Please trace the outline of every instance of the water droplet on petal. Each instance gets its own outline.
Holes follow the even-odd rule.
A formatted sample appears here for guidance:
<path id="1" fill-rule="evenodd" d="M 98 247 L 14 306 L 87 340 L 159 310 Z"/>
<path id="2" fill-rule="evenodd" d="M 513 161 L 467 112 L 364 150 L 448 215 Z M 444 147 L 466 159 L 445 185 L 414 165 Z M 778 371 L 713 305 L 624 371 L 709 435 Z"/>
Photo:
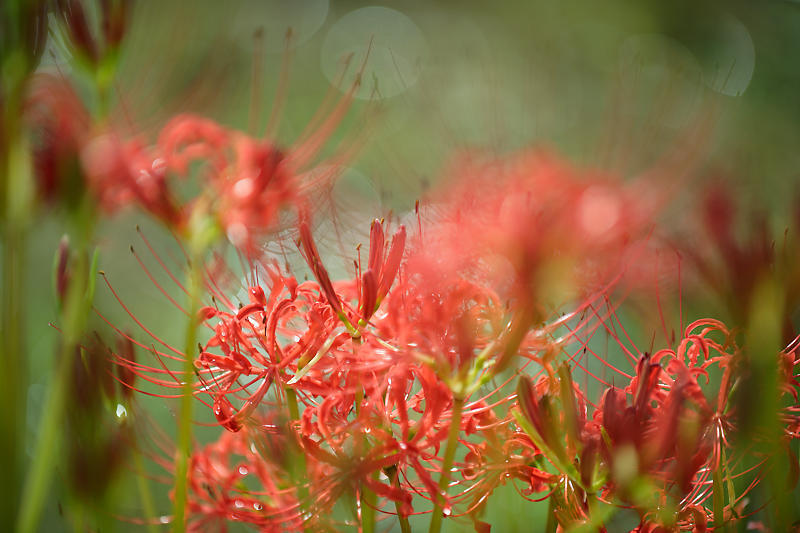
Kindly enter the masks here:
<path id="1" fill-rule="evenodd" d="M 166 160 L 162 158 L 157 158 L 153 160 L 151 167 L 153 172 L 157 174 L 161 174 L 165 172 L 167 167 Z"/>
<path id="2" fill-rule="evenodd" d="M 254 505 L 253 506 L 256 511 L 260 511 L 263 509 L 263 505 L 259 503 L 254 503 Z"/>
<path id="3" fill-rule="evenodd" d="M 232 189 L 234 196 L 241 200 L 247 199 L 254 193 L 255 189 L 255 183 L 253 179 L 249 178 L 242 178 L 236 182 Z"/>
<path id="4" fill-rule="evenodd" d="M 452 507 L 448 505 L 442 509 L 442 512 L 443 516 L 448 517 L 452 514 Z"/>
<path id="5" fill-rule="evenodd" d="M 238 468 L 238 470 L 239 474 L 243 476 L 247 475 L 248 473 L 248 468 L 243 465 Z"/>

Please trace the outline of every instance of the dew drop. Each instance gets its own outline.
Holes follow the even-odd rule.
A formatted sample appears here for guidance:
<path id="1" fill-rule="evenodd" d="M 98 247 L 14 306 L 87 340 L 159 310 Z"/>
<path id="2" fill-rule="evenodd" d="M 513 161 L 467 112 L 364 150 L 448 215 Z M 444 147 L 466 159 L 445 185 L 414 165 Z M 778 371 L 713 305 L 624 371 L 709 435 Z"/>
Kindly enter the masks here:
<path id="1" fill-rule="evenodd" d="M 448 505 L 442 509 L 442 512 L 443 516 L 448 517 L 452 514 L 452 507 Z"/>
<path id="2" fill-rule="evenodd" d="M 232 190 L 233 194 L 239 199 L 243 200 L 248 198 L 254 193 L 255 189 L 255 183 L 253 179 L 249 178 L 242 178 L 235 183 Z"/>
<path id="3" fill-rule="evenodd" d="M 234 501 L 234 505 L 237 509 L 241 509 L 245 507 L 245 505 L 243 501 L 238 499 Z"/>
<path id="4" fill-rule="evenodd" d="M 244 476 L 248 474 L 248 468 L 243 465 L 241 466 L 239 466 L 238 471 L 240 475 Z"/>
<path id="5" fill-rule="evenodd" d="M 261 511 L 263 509 L 263 505 L 257 502 L 253 504 L 253 508 L 257 511 Z"/>
<path id="6" fill-rule="evenodd" d="M 116 407 L 116 415 L 119 419 L 126 418 L 128 413 L 126 409 L 123 405 L 118 403 Z"/>
<path id="7" fill-rule="evenodd" d="M 163 515 L 159 517 L 159 522 L 162 524 L 169 524 L 171 520 L 171 519 L 169 516 Z"/>
<path id="8" fill-rule="evenodd" d="M 162 158 L 157 158 L 153 160 L 151 167 L 153 172 L 159 174 L 163 174 L 166 170 L 167 167 L 166 160 Z"/>

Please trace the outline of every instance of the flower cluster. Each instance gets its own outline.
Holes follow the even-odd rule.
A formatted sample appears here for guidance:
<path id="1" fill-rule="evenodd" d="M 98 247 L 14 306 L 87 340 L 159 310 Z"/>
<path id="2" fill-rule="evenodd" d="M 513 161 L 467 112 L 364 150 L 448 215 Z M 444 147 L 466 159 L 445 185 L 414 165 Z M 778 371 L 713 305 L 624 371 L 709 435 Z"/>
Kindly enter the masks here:
<path id="1" fill-rule="evenodd" d="M 363 223 L 363 240 L 338 278 L 317 230 L 329 221 L 318 199 L 371 132 L 367 126 L 326 148 L 359 92 L 373 44 L 342 58 L 342 73 L 302 133 L 290 144 L 275 137 L 287 89 L 293 30 L 289 29 L 272 113 L 260 133 L 264 29 L 255 31 L 250 121 L 246 131 L 185 111 L 144 127 L 128 114 L 126 89 L 115 84 L 134 10 L 130 0 L 28 0 L 3 10 L 0 56 L 0 227 L 5 285 L 0 312 L 6 382 L 2 394 L 0 470 L 10 478 L 11 495 L 0 502 L 0 513 L 22 533 L 36 531 L 56 478 L 68 489 L 58 514 L 79 530 L 107 529 L 113 484 L 125 465 L 136 478 L 142 517 L 124 518 L 143 525 L 170 524 L 174 531 L 225 531 L 234 522 L 263 531 L 375 531 L 379 522 L 395 522 L 406 533 L 428 520 L 430 533 L 440 533 L 444 520 L 484 533 L 491 530 L 490 502 L 501 494 L 548 505 L 545 522 L 533 530 L 662 532 L 749 529 L 784 531 L 797 524 L 791 493 L 800 477 L 800 337 L 796 323 L 800 300 L 800 209 L 794 209 L 782 241 L 773 240 L 766 217 L 740 220 L 727 185 L 678 198 L 712 120 L 703 120 L 656 169 L 625 179 L 610 171 L 580 167 L 544 148 L 501 154 L 467 150 L 453 158 L 435 187 L 407 211 Z M 133 206 L 166 228 L 180 248 L 182 274 L 174 274 L 140 230 L 152 260 L 131 252 L 158 291 L 186 317 L 184 345 L 175 346 L 129 307 L 99 265 L 94 233 L 107 218 Z M 53 360 L 30 466 L 23 480 L 28 356 L 25 350 L 27 236 L 45 208 L 67 224 L 52 267 L 59 356 Z M 160 430 L 137 399 L 141 394 L 180 401 L 174 432 Z M 98 274 L 139 331 L 119 324 L 94 299 Z M 375 42 L 375 51 L 393 64 L 405 88 L 405 67 L 423 63 Z M 151 501 L 149 481 L 167 479 L 171 504 Z M 156 261 L 182 294 L 175 296 L 160 284 L 148 261 Z M 341 86 L 353 57 L 363 60 L 349 88 Z M 662 221 L 675 204 L 688 208 L 669 226 Z M 112 331 L 117 344 L 105 345 L 93 322 Z M 66 69 L 38 65 L 46 50 Z M 375 99 L 389 94 L 372 71 Z M 225 256 L 236 255 L 244 272 L 232 272 Z M 192 424 L 211 427 L 202 437 Z M 737 226 L 750 226 L 743 241 Z"/>
<path id="2" fill-rule="evenodd" d="M 582 527 L 602 528 L 619 509 L 634 509 L 639 519 L 636 531 L 702 530 L 741 520 L 749 515 L 748 497 L 768 469 L 774 455 L 798 435 L 797 341 L 776 355 L 780 433 L 772 442 L 764 431 L 742 442 L 735 390 L 743 384 L 747 358 L 735 332 L 716 319 L 696 319 L 670 347 L 648 352 L 637 350 L 623 327 L 618 308 L 642 281 L 626 271 L 643 242 L 652 241 L 653 212 L 665 200 L 652 183 L 619 181 L 605 174 L 572 168 L 552 155 L 536 151 L 491 161 L 467 158 L 454 167 L 460 180 L 435 193 L 403 225 L 380 219 L 371 223 L 366 264 L 359 253 L 351 280 L 332 280 L 313 237 L 311 215 L 299 216 L 297 247 L 313 279 L 301 282 L 267 256 L 253 261 L 239 293 L 248 297 L 237 302 L 208 269 L 205 279 L 207 305 L 198 312 L 208 334 L 192 355 L 164 344 L 165 351 L 151 350 L 158 360 L 148 365 L 115 353 L 114 361 L 129 372 L 128 386 L 170 396 L 151 387 L 180 389 L 191 376 L 167 364 L 190 356 L 194 362 L 194 396 L 208 406 L 223 431 L 218 442 L 195 449 L 190 466 L 189 524 L 196 530 L 231 520 L 248 522 L 264 530 L 324 530 L 353 524 L 370 531 L 376 519 L 395 515 L 406 532 L 410 517 L 433 510 L 431 530 L 438 530 L 444 517 L 463 517 L 479 531 L 489 528 L 480 516 L 492 492 L 510 482 L 524 499 L 550 499 L 553 523 L 566 530 Z M 614 343 L 631 368 L 615 365 L 592 346 L 598 330 Z M 589 359 L 597 359 L 604 372 L 590 372 Z M 336 513 L 345 504 L 351 512 Z"/>

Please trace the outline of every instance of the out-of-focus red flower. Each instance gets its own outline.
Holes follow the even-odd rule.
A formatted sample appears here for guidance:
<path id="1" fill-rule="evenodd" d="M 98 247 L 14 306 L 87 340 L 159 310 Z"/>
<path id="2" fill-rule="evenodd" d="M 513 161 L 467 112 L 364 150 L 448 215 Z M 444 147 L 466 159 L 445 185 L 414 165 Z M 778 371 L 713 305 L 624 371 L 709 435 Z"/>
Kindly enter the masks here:
<path id="1" fill-rule="evenodd" d="M 99 0 L 96 5 L 100 20 L 96 31 L 92 27 L 92 21 L 87 12 L 85 0 L 55 0 L 55 15 L 63 28 L 68 41 L 79 56 L 95 68 L 99 66 L 109 54 L 115 53 L 122 40 L 130 19 L 131 9 L 133 3 L 129 0 Z"/>
<path id="2" fill-rule="evenodd" d="M 640 180 L 625 181 L 597 170 L 575 168 L 552 154 L 541 150 L 523 152 L 500 158 L 463 157 L 445 173 L 452 179 L 426 202 L 423 215 L 431 219 L 419 243 L 419 248 L 428 254 L 428 270 L 434 284 L 447 279 L 454 270 L 464 275 L 488 277 L 503 299 L 528 300 L 539 310 L 547 304 L 558 305 L 564 301 L 546 301 L 559 296 L 552 286 L 563 287 L 566 291 L 562 298 L 573 293 L 578 286 L 602 286 L 620 270 L 628 245 L 646 235 L 664 198 L 657 185 Z"/>
<path id="3" fill-rule="evenodd" d="M 72 87 L 51 75 L 41 74 L 31 78 L 28 98 L 25 105 L 24 116 L 33 134 L 33 160 L 38 194 L 44 201 L 51 202 L 64 198 L 70 203 L 77 203 L 83 188 L 79 155 L 81 147 L 89 136 L 90 122 L 88 114 Z"/>

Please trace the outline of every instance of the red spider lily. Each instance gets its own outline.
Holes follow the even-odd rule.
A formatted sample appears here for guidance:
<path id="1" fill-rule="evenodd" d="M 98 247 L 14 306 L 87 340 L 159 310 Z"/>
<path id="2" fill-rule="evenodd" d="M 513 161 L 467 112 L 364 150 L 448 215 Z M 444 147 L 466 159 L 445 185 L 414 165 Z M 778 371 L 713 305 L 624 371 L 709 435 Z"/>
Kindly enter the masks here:
<path id="1" fill-rule="evenodd" d="M 358 328 L 363 328 L 378 308 L 393 284 L 402 260 L 406 237 L 405 227 L 401 225 L 393 238 L 388 253 L 385 249 L 385 241 L 382 221 L 374 220 L 370 230 L 370 248 L 367 268 L 356 283 L 358 300 L 357 313 L 346 313 L 323 264 L 311 234 L 307 213 L 300 221 L 300 237 L 298 246 L 332 309 L 352 334 L 358 336 Z"/>
<path id="2" fill-rule="evenodd" d="M 468 485 L 459 495 L 452 498 L 452 502 L 464 501 L 467 513 L 474 513 L 484 507 L 495 488 L 510 481 L 522 497 L 528 499 L 534 493 L 545 493 L 545 499 L 551 485 L 558 477 L 533 465 L 542 457 L 541 452 L 524 432 L 514 429 L 511 418 L 499 419 L 495 411 L 499 405 L 487 404 L 483 399 L 471 403 L 465 413 L 465 435 L 480 435 L 482 441 L 475 443 L 464 440 L 462 444 L 469 450 L 465 456 L 462 474 Z M 500 404 L 510 402 L 514 396 L 501 399 Z M 517 481 L 522 482 L 523 489 L 517 488 Z"/>
<path id="3" fill-rule="evenodd" d="M 190 161 L 206 161 L 203 180 L 207 184 L 204 210 L 208 209 L 228 236 L 232 243 L 252 255 L 258 247 L 254 239 L 275 228 L 280 207 L 298 202 L 301 188 L 300 178 L 284 154 L 270 141 L 257 139 L 223 127 L 208 119 L 187 115 L 174 118 L 161 132 L 158 145 L 166 170 L 180 176 L 188 173 Z"/>
<path id="4" fill-rule="evenodd" d="M 168 186 L 163 166 L 139 140 L 123 141 L 111 127 L 93 127 L 87 111 L 70 85 L 65 80 L 41 73 L 34 77 L 26 104 L 25 117 L 31 127 L 35 141 L 34 160 L 40 195 L 50 202 L 57 199 L 70 206 L 76 206 L 85 190 L 93 195 L 98 206 L 107 212 L 114 212 L 135 202 L 174 228 L 180 227 L 182 215 Z"/>
<path id="5" fill-rule="evenodd" d="M 618 272 L 627 247 L 649 231 L 654 215 L 665 196 L 656 185 L 640 180 L 625 183 L 599 171 L 578 169 L 543 151 L 528 151 L 498 159 L 481 160 L 477 157 L 466 157 L 446 173 L 459 181 L 447 184 L 439 198 L 433 196 L 429 210 L 435 222 L 434 228 L 428 228 L 420 245 L 427 249 L 433 265 L 441 265 L 440 273 L 461 272 L 467 275 L 488 275 L 493 287 L 505 298 L 525 301 L 536 308 L 540 316 L 548 310 L 541 307 L 554 298 L 564 298 L 550 287 L 567 287 L 575 280 L 578 286 L 602 286 Z"/>
<path id="6" fill-rule="evenodd" d="M 283 390 L 293 389 L 304 406 L 299 428 L 304 452 L 327 473 L 318 493 L 310 490 L 316 507 L 334 504 L 342 493 L 367 488 L 375 494 L 400 506 L 398 512 L 409 515 L 411 495 L 422 491 L 430 499 L 438 498 L 440 492 L 433 478 L 437 471 L 437 453 L 448 432 L 447 414 L 453 395 L 426 365 L 418 366 L 412 357 L 399 367 L 399 350 L 384 338 L 381 315 L 371 327 L 374 311 L 390 290 L 401 257 L 405 236 L 402 228 L 386 250 L 381 223 L 375 222 L 371 230 L 371 250 L 368 271 L 378 273 L 373 296 L 365 296 L 364 286 L 359 292 L 357 283 L 327 284 L 322 264 L 309 261 L 322 283 L 307 282 L 299 285 L 269 265 L 263 265 L 270 283 L 249 288 L 250 303 L 236 307 L 209 282 L 209 289 L 215 296 L 216 306 L 202 308 L 200 316 L 214 331 L 196 359 L 200 379 L 196 395 L 209 395 L 213 411 L 221 426 L 238 434 L 257 428 L 260 412 L 277 407 Z M 146 381 L 178 388 L 181 379 L 166 367 L 148 367 L 117 355 L 117 360 Z M 529 468 L 524 466 L 522 454 L 517 465 L 508 467 L 514 475 L 539 489 Z M 358 324 L 358 343 L 342 325 L 334 303 L 351 324 Z M 386 484 L 375 479 L 385 469 L 394 469 L 402 478 Z M 307 257 L 318 258 L 307 228 L 302 233 Z M 483 479 L 480 486 L 488 489 L 500 482 Z M 267 392 L 276 381 L 275 396 L 268 398 Z M 419 410 L 422 416 L 412 418 L 408 411 Z M 469 425 L 476 415 L 468 415 L 463 422 Z"/>
<path id="7" fill-rule="evenodd" d="M 177 116 L 163 127 L 155 144 L 149 146 L 144 135 L 123 136 L 110 120 L 93 126 L 85 107 L 66 80 L 48 76 L 35 77 L 26 106 L 26 116 L 36 140 L 35 161 L 41 196 L 49 200 L 62 195 L 69 205 L 77 205 L 84 190 L 90 192 L 99 208 L 110 214 L 130 205 L 136 205 L 151 214 L 181 236 L 208 240 L 220 228 L 233 244 L 250 257 L 255 257 L 263 244 L 260 240 L 277 228 L 281 208 L 302 205 L 310 190 L 335 177 L 336 170 L 350 151 L 342 149 L 325 165 L 314 164 L 324 143 L 343 118 L 358 86 L 358 80 L 332 107 L 329 101 L 312 121 L 314 132 L 305 132 L 294 144 L 280 149 L 275 140 L 258 138 L 220 125 L 211 120 L 189 115 Z M 97 54 L 92 40 L 85 31 L 85 19 L 78 3 L 66 2 L 62 9 L 77 33 L 76 37 L 91 58 Z M 188 175 L 190 162 L 199 164 L 191 173 L 199 183 L 200 192 L 193 198 L 183 198 L 177 191 L 175 179 Z M 108 25 L 112 34 L 115 23 L 109 19 Z"/>
<path id="8" fill-rule="evenodd" d="M 393 361 L 375 339 L 366 336 L 360 339 L 360 353 L 355 353 L 344 344 L 352 337 L 341 329 L 341 315 L 351 324 L 367 325 L 366 320 L 346 304 L 339 304 L 340 317 L 333 313 L 331 302 L 339 302 L 340 294 L 345 302 L 356 296 L 352 290 L 353 284 L 326 284 L 327 275 L 320 263 L 318 272 L 323 282 L 319 284 L 308 282 L 298 285 L 292 277 L 282 275 L 271 265 L 262 265 L 270 282 L 263 287 L 253 284 L 249 289 L 250 303 L 237 308 L 210 282 L 208 288 L 216 298 L 215 306 L 200 309 L 200 317 L 214 332 L 201 348 L 196 363 L 201 381 L 197 384 L 198 394 L 207 394 L 214 413 L 220 423 L 230 430 L 237 431 L 263 400 L 274 382 L 283 385 L 275 388 L 280 399 L 286 386 L 314 394 L 329 390 L 329 384 L 345 383 L 345 390 L 352 394 L 363 385 L 362 372 L 373 376 L 381 368 L 389 368 Z M 380 277 L 380 282 L 375 288 L 370 306 L 374 309 L 390 287 L 401 257 L 404 233 L 401 228 L 384 261 L 378 264 L 373 257 L 373 267 Z M 168 369 L 137 364 L 125 357 L 119 357 L 118 361 L 136 375 L 141 375 L 146 381 L 175 388 L 179 386 L 178 373 Z M 164 346 L 180 358 L 183 354 L 169 346 Z M 306 249 L 314 250 L 313 243 L 308 237 Z M 376 223 L 373 227 L 373 236 L 382 229 Z M 358 313 L 365 312 L 365 307 L 360 304 Z M 382 246 L 382 239 L 372 238 Z M 269 299 L 265 295 L 265 288 L 269 290 Z"/>
<path id="9" fill-rule="evenodd" d="M 212 527 L 226 530 L 228 521 L 237 521 L 251 524 L 265 531 L 301 530 L 304 519 L 295 489 L 286 478 L 289 469 L 279 461 L 273 461 L 266 455 L 259 452 L 255 444 L 263 442 L 266 437 L 255 431 L 245 431 L 235 434 L 226 432 L 221 435 L 219 440 L 192 454 L 190 469 L 189 531 L 205 531 Z"/>
<path id="10" fill-rule="evenodd" d="M 182 235 L 190 230 L 189 223 L 193 216 L 210 217 L 226 234 L 231 242 L 252 257 L 260 246 L 258 239 L 276 228 L 281 207 L 299 204 L 304 192 L 317 182 L 334 176 L 330 173 L 318 173 L 313 177 L 294 160 L 267 140 L 260 140 L 223 127 L 208 119 L 187 115 L 174 118 L 163 128 L 156 147 L 146 149 L 137 141 L 124 142 L 112 135 L 96 136 L 83 150 L 83 160 L 90 186 L 101 194 L 101 204 L 109 210 L 115 210 L 127 203 L 136 203 Z M 194 199 L 182 200 L 174 191 L 173 176 L 186 176 L 190 162 L 206 162 L 199 179 L 204 186 L 200 195 Z M 300 144 L 294 150 L 306 150 Z"/>
<path id="11" fill-rule="evenodd" d="M 198 479 L 193 482 L 200 528 L 230 517 L 264 528 L 325 528 L 336 504 L 351 498 L 354 518 L 362 524 L 375 512 L 407 519 L 425 500 L 445 516 L 469 516 L 477 529 L 485 527 L 478 516 L 493 490 L 510 481 L 523 497 L 551 498 L 560 527 L 603 526 L 597 510 L 620 505 L 636 509 L 641 519 L 638 531 L 701 529 L 737 520 L 745 513 L 746 498 L 760 478 L 765 458 L 756 449 L 746 451 L 758 460 L 754 467 L 742 467 L 742 452 L 733 446 L 740 415 L 730 397 L 740 375 L 740 351 L 729 328 L 714 319 L 695 320 L 670 347 L 644 355 L 632 343 L 607 295 L 617 284 L 626 260 L 613 257 L 644 231 L 646 215 L 637 214 L 629 227 L 621 217 L 598 233 L 581 221 L 581 210 L 608 212 L 630 200 L 628 187 L 608 185 L 611 196 L 586 192 L 602 181 L 590 176 L 586 184 L 557 163 L 521 158 L 497 188 L 465 201 L 466 190 L 438 207 L 441 216 L 408 240 L 403 226 L 387 244 L 385 222 L 372 222 L 367 265 L 357 262 L 352 280 L 332 280 L 313 239 L 309 214 L 301 213 L 298 246 L 314 278 L 301 284 L 269 262 L 248 258 L 252 269 L 245 284 L 247 302 L 236 302 L 219 280 L 225 276 L 209 268 L 204 282 L 212 303 L 199 311 L 209 336 L 195 357 L 195 395 L 207 403 L 226 435 L 204 455 L 197 454 Z M 191 160 L 207 161 L 206 175 L 221 179 L 239 156 L 228 148 L 226 131 L 210 122 L 177 123 L 168 167 L 179 173 Z M 567 265 L 570 280 L 591 285 L 567 314 L 557 317 L 544 292 L 553 266 Z M 151 366 L 117 354 L 137 383 L 179 388 L 186 377 L 169 369 L 170 354 L 153 350 L 159 364 Z M 248 472 L 269 471 L 277 494 L 266 513 L 251 511 L 256 492 L 245 490 L 225 447 L 236 450 Z M 631 368 L 617 368 L 594 351 L 590 341 L 598 331 L 607 333 L 628 357 Z M 797 393 L 796 342 L 779 355 L 785 393 Z M 724 486 L 722 513 L 710 505 L 721 479 L 749 482 L 739 494 Z M 798 411 L 791 407 L 782 411 L 786 439 L 797 436 Z M 521 197 L 541 186 L 541 198 L 567 207 L 565 214 Z M 525 221 L 537 236 L 521 235 L 504 216 Z M 604 390 L 597 395 L 577 375 L 595 376 Z M 543 251 L 554 247 L 567 261 L 552 260 Z M 494 259 L 474 261 L 481 253 L 476 243 L 488 249 Z M 603 372 L 592 373 L 588 363 L 592 356 L 602 364 Z M 501 385 L 495 384 L 514 363 L 518 370 Z M 521 375 L 516 395 L 508 393 L 508 384 Z M 525 366 L 538 364 L 539 371 L 529 377 Z M 269 160 L 270 147 L 263 145 L 259 157 Z M 279 438 L 263 441 L 280 425 Z M 452 467 L 462 472 L 449 480 Z M 185 355 L 167 346 L 179 360 Z M 228 465 L 218 468 L 217 455 Z M 467 230 L 474 243 L 461 237 Z"/>
<path id="12" fill-rule="evenodd" d="M 758 455 L 755 467 L 741 469 L 742 450 L 735 449 L 730 437 L 737 433 L 737 410 L 730 400 L 734 383 L 742 378 L 739 371 L 740 351 L 733 342 L 733 334 L 719 320 L 703 319 L 690 324 L 675 349 L 664 349 L 638 359 L 629 384 L 624 390 L 609 385 L 595 411 L 592 421 L 578 424 L 579 431 L 571 431 L 567 422 L 566 440 L 559 430 L 568 419 L 571 402 L 562 394 L 561 402 L 554 404 L 546 378 L 541 378 L 536 393 L 528 379 L 521 380 L 519 399 L 521 409 L 550 460 L 569 478 L 574 488 L 562 495 L 559 505 L 566 506 L 569 511 L 560 518 L 563 525 L 589 520 L 579 487 L 585 490 L 599 489 L 603 499 L 627 501 L 640 509 L 643 519 L 642 531 L 672 524 L 683 530 L 702 530 L 710 520 L 720 520 L 709 508 L 712 494 L 717 490 L 728 492 L 724 515 L 726 523 L 742 517 L 745 497 L 758 483 L 765 460 L 755 447 L 748 447 L 745 453 Z M 779 357 L 785 361 L 783 387 L 788 394 L 794 386 L 792 344 Z M 749 482 L 741 494 L 729 492 L 732 485 L 716 484 L 720 475 L 730 480 L 741 477 Z M 654 498 L 641 500 L 642 494 L 630 488 L 646 479 Z M 797 411 L 789 407 L 781 415 L 785 421 L 796 420 Z M 581 357 L 571 356 L 573 364 L 588 373 Z M 562 384 L 570 381 L 569 374 L 561 373 L 562 392 L 570 389 Z M 673 509 L 668 514 L 652 512 L 654 506 Z M 611 325 L 606 324 L 607 332 L 622 345 Z M 563 452 L 573 442 L 579 442 L 578 451 Z M 712 373 L 718 383 L 709 388 Z M 587 345 L 581 340 L 581 353 L 585 353 Z M 610 321 L 616 320 L 612 311 Z"/>
<path id="13" fill-rule="evenodd" d="M 758 212 L 748 217 L 754 221 L 747 226 L 747 233 L 738 236 L 735 229 L 742 218 L 741 209 L 737 207 L 730 189 L 718 183 L 706 191 L 700 212 L 702 216 L 701 222 L 711 246 L 683 246 L 682 250 L 697 266 L 705 287 L 710 287 L 722 297 L 726 306 L 740 324 L 744 324 L 752 307 L 753 298 L 760 282 L 772 276 L 781 283 L 787 309 L 795 309 L 800 302 L 800 272 L 795 260 L 800 242 L 800 211 L 795 206 L 784 232 L 777 238 L 771 233 L 766 214 Z M 798 333 L 793 326 L 790 318 L 787 314 L 782 325 L 784 342 L 788 344 Z"/>

